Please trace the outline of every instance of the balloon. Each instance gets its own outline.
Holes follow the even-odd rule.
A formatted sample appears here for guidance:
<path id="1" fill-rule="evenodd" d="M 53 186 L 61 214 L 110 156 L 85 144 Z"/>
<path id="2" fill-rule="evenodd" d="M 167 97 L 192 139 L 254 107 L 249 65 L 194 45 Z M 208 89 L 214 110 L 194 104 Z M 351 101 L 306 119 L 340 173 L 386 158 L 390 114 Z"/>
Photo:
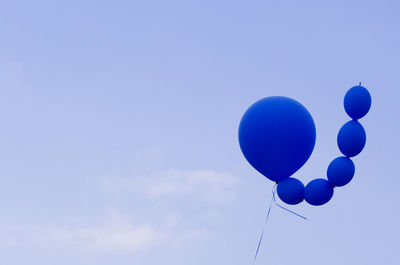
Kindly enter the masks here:
<path id="1" fill-rule="evenodd" d="M 278 183 L 277 192 L 280 199 L 285 203 L 293 205 L 298 204 L 304 200 L 304 187 L 303 183 L 299 180 L 295 178 L 288 178 Z"/>
<path id="2" fill-rule="evenodd" d="M 338 146 L 340 150 L 344 155 L 348 157 L 352 157 L 358 155 L 363 149 L 365 145 L 366 141 L 366 134 L 364 129 L 362 125 L 356 120 L 352 120 L 344 124 L 340 130 L 338 134 L 337 139 Z"/>
<path id="3" fill-rule="evenodd" d="M 362 86 L 353 86 L 346 94 L 344 100 L 344 105 L 346 113 L 353 119 L 359 119 L 365 116 L 368 112 L 370 108 L 371 104 L 371 98 L 370 94 L 367 89 Z"/>
<path id="4" fill-rule="evenodd" d="M 315 179 L 308 183 L 305 188 L 304 193 L 305 200 L 310 204 L 315 206 L 319 206 L 324 204 L 328 202 L 332 197 L 334 192 L 333 188 L 329 182 L 325 179 Z"/>
<path id="5" fill-rule="evenodd" d="M 308 159 L 312 152 L 315 144 L 316 132 L 314 122 L 310 114 L 305 107 L 298 102 L 288 97 L 275 96 L 266 98 L 256 102 L 246 111 L 241 120 L 239 128 L 239 140 L 241 149 L 248 162 L 259 172 L 272 181 L 280 181 L 287 178 L 301 168 Z"/>
<path id="6" fill-rule="evenodd" d="M 328 167 L 327 174 L 328 179 L 331 184 L 338 187 L 343 186 L 347 184 L 351 181 L 353 177 L 355 172 L 355 168 L 354 164 L 351 159 L 350 159 L 346 157 L 338 157 L 332 161 Z"/>

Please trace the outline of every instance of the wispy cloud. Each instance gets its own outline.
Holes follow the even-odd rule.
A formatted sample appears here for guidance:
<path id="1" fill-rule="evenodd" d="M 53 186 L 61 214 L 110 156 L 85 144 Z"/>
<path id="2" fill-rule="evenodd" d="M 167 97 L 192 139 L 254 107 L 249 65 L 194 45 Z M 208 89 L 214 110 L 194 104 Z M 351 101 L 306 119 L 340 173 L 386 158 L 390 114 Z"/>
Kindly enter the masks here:
<path id="1" fill-rule="evenodd" d="M 119 214 L 114 211 L 111 217 L 103 224 L 95 226 L 68 226 L 22 227 L 13 228 L 0 243 L 2 245 L 6 247 L 16 247 L 28 244 L 46 248 L 51 246 L 65 248 L 75 251 L 94 252 L 120 251 L 133 252 L 142 251 L 160 244 L 168 238 L 168 233 L 156 229 L 151 225 L 147 224 L 141 225 L 134 225 Z"/>
<path id="2" fill-rule="evenodd" d="M 136 227 L 129 224 L 113 224 L 109 225 L 94 227 L 74 227 L 41 229 L 35 232 L 33 238 L 36 243 L 46 245 L 52 245 L 56 244 L 75 248 L 88 251 L 112 251 L 116 250 L 133 251 L 141 251 L 153 246 L 158 243 L 163 236 L 162 233 L 157 232 L 151 225 L 136 226 Z"/>
<path id="3" fill-rule="evenodd" d="M 232 200 L 235 196 L 235 190 L 239 182 L 238 178 L 229 173 L 212 170 L 187 170 L 187 171 L 172 169 L 168 169 L 152 176 L 138 177 L 116 176 L 107 176 L 102 179 L 102 186 L 109 190 L 128 190 L 145 194 L 150 197 L 172 197 L 183 196 L 194 199 L 218 201 L 224 202 Z"/>
<path id="4" fill-rule="evenodd" d="M 87 225 L 62 225 L 58 224 L 50 225 L 7 227 L 0 228 L 0 247 L 13 248 L 19 248 L 23 246 L 33 246 L 45 249 L 50 248 L 58 248 L 80 253 L 101 253 L 120 251 L 132 253 L 145 251 L 159 247 L 179 247 L 186 244 L 207 238 L 210 234 L 208 224 L 219 219 L 218 210 L 222 203 L 232 202 L 236 195 L 239 180 L 231 174 L 212 170 L 195 170 L 189 171 L 169 169 L 153 175 L 139 178 L 135 177 L 122 177 L 114 175 L 110 177 L 104 177 L 101 182 L 103 188 L 110 192 L 114 192 L 119 195 L 123 192 L 128 196 L 133 192 L 145 201 L 154 199 L 162 204 L 156 204 L 150 207 L 156 207 L 160 205 L 161 209 L 155 208 L 149 212 L 151 216 L 144 218 L 132 213 L 125 215 L 119 210 L 114 210 L 101 222 L 92 223 Z M 180 201 L 185 200 L 209 206 L 200 208 L 202 212 L 196 211 L 188 211 L 177 206 L 175 198 Z"/>
<path id="5" fill-rule="evenodd" d="M 32 247 L 42 249 L 58 248 L 73 253 L 87 254 L 110 253 L 135 253 L 144 252 L 159 247 L 180 247 L 188 242 L 194 242 L 208 235 L 208 231 L 203 228 L 189 229 L 180 227 L 181 223 L 180 216 L 173 214 L 165 217 L 165 222 L 161 225 L 156 226 L 149 223 L 135 225 L 127 218 L 115 210 L 113 210 L 111 215 L 101 225 L 87 225 L 83 226 L 75 225 L 63 226 L 59 225 L 33 226 L 26 225 L 10 226 L 4 226 L 0 231 L 0 248 L 10 248 L 15 249 L 27 247 Z"/>

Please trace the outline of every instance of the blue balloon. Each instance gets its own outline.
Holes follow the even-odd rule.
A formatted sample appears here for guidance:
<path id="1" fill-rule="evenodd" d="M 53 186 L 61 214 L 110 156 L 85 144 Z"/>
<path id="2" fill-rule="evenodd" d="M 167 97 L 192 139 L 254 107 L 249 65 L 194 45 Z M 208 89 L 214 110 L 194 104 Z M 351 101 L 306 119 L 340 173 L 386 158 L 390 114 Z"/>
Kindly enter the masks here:
<path id="1" fill-rule="evenodd" d="M 346 157 L 338 157 L 332 161 L 328 167 L 327 172 L 327 176 L 329 181 L 333 186 L 337 186 L 338 187 L 343 186 L 347 184 L 351 181 L 353 177 L 355 172 L 355 168 L 354 164 L 352 160 Z"/>
<path id="2" fill-rule="evenodd" d="M 287 178 L 301 168 L 308 159 L 312 152 L 315 144 L 316 131 L 314 122 L 310 114 L 304 106 L 298 102 L 288 97 L 275 96 L 262 99 L 253 104 L 245 113 L 241 120 L 239 128 L 239 140 L 241 149 L 248 162 L 258 171 L 266 177 L 273 181 L 280 181 Z"/>
<path id="3" fill-rule="evenodd" d="M 347 114 L 353 119 L 359 119 L 366 115 L 368 112 L 371 106 L 371 98 L 370 94 L 366 88 L 362 86 L 355 86 L 348 90 L 348 91 L 345 96 L 344 101 L 344 107 Z"/>
<path id="4" fill-rule="evenodd" d="M 277 190 L 278 195 L 281 200 L 286 203 L 292 205 L 298 204 L 304 200 L 304 187 L 303 183 L 299 180 L 295 178 L 288 178 L 278 183 Z"/>
<path id="5" fill-rule="evenodd" d="M 328 202 L 332 197 L 334 192 L 332 185 L 325 179 L 314 179 L 306 185 L 304 192 L 304 197 L 306 201 L 310 204 L 315 206 L 319 206 L 324 204 Z"/>
<path id="6" fill-rule="evenodd" d="M 344 155 L 348 157 L 352 157 L 358 155 L 363 149 L 365 145 L 366 141 L 366 134 L 364 129 L 362 125 L 356 120 L 352 120 L 344 124 L 340 130 L 338 134 L 337 139 L 338 146 L 340 150 Z"/>

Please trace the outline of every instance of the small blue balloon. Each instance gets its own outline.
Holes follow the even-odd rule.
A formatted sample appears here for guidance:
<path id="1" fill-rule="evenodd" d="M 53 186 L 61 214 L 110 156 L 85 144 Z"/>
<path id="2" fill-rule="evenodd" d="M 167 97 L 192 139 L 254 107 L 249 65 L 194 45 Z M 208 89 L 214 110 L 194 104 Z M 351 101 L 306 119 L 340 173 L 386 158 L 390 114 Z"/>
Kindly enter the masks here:
<path id="1" fill-rule="evenodd" d="M 273 181 L 280 181 L 289 177 L 305 164 L 312 152 L 315 144 L 316 132 L 314 122 L 310 114 L 305 107 L 298 102 L 290 98 L 278 96 L 265 98 L 256 102 L 245 112 L 240 123 L 239 130 L 239 140 L 241 149 L 248 162 L 258 171 L 266 177 Z"/>
<path id="2" fill-rule="evenodd" d="M 304 187 L 303 183 L 299 180 L 295 178 L 288 178 L 278 183 L 277 190 L 278 195 L 281 200 L 286 203 L 292 205 L 298 204 L 304 200 Z"/>
<path id="3" fill-rule="evenodd" d="M 370 94 L 366 88 L 362 86 L 355 86 L 348 90 L 348 91 L 345 96 L 344 101 L 344 107 L 347 114 L 353 119 L 359 119 L 365 116 L 368 112 L 371 106 L 371 98 Z"/>
<path id="4" fill-rule="evenodd" d="M 332 185 L 325 179 L 314 179 L 306 185 L 304 192 L 304 197 L 306 201 L 310 204 L 315 206 L 319 206 L 324 204 L 328 202 L 332 197 L 334 192 Z"/>
<path id="5" fill-rule="evenodd" d="M 362 125 L 356 120 L 352 120 L 344 124 L 340 130 L 338 134 L 337 140 L 338 146 L 340 150 L 344 155 L 348 157 L 352 157 L 358 155 L 363 149 L 365 145 L 366 141 L 366 134 L 364 129 Z"/>
<path id="6" fill-rule="evenodd" d="M 330 183 L 334 186 L 340 187 L 345 185 L 349 183 L 352 179 L 354 175 L 355 171 L 355 167 L 353 161 L 350 159 L 346 157 L 338 157 L 332 161 L 328 167 L 327 172 L 327 176 Z"/>

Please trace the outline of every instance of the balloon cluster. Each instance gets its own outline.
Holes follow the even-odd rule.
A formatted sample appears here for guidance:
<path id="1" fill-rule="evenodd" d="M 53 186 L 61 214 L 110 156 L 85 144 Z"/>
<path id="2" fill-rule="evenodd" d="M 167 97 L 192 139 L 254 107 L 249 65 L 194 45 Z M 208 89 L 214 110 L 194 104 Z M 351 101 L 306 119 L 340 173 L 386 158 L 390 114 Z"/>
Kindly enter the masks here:
<path id="1" fill-rule="evenodd" d="M 371 97 L 367 89 L 360 85 L 351 88 L 346 94 L 344 100 L 344 106 L 346 113 L 353 119 L 343 125 L 337 136 L 337 143 L 340 151 L 344 155 L 333 160 L 328 167 L 327 174 L 327 179 L 314 179 L 305 186 L 301 181 L 290 176 L 303 166 L 310 156 L 314 148 L 316 135 L 315 124 L 308 110 L 298 102 L 288 97 L 270 97 L 260 100 L 252 105 L 243 115 L 239 128 L 239 141 L 241 149 L 248 162 L 258 171 L 269 179 L 276 182 L 278 195 L 283 202 L 293 205 L 306 200 L 309 204 L 318 206 L 326 203 L 333 197 L 334 187 L 340 187 L 349 183 L 354 176 L 355 168 L 351 158 L 359 154 L 365 146 L 366 138 L 365 130 L 357 120 L 368 114 L 371 104 Z"/>

